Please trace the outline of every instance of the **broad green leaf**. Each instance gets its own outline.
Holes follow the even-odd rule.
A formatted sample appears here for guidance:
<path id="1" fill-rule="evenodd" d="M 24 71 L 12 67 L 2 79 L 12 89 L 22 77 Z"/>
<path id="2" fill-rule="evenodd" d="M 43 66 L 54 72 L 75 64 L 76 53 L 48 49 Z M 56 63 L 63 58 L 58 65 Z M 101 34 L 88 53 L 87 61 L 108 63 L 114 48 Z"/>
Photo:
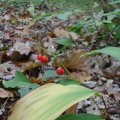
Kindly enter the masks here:
<path id="1" fill-rule="evenodd" d="M 44 75 L 44 79 L 47 80 L 48 78 L 57 77 L 59 75 L 57 75 L 55 70 L 46 70 Z"/>
<path id="2" fill-rule="evenodd" d="M 63 38 L 56 41 L 56 43 L 57 43 L 64 46 L 70 46 L 74 44 L 72 40 L 67 38 Z"/>
<path id="3" fill-rule="evenodd" d="M 16 77 L 11 80 L 7 81 L 3 81 L 3 86 L 4 84 L 5 88 L 13 88 L 23 86 L 28 86 L 32 84 L 32 82 L 22 73 L 18 71 L 17 71 L 15 76 Z"/>
<path id="4" fill-rule="evenodd" d="M 120 48 L 116 47 L 107 47 L 102 49 L 96 50 L 94 50 L 85 54 L 86 55 L 94 55 L 98 53 L 101 53 L 112 56 L 113 57 L 120 61 Z"/>
<path id="5" fill-rule="evenodd" d="M 57 120 L 105 120 L 105 119 L 98 115 L 89 114 L 85 113 L 81 114 L 76 114 L 64 115 L 58 118 Z"/>
<path id="6" fill-rule="evenodd" d="M 32 85 L 24 87 L 22 87 L 17 91 L 20 93 L 21 97 L 25 96 L 26 95 L 35 89 L 41 86 L 37 84 L 32 84 Z"/>
<path id="7" fill-rule="evenodd" d="M 80 82 L 76 81 L 77 80 L 73 80 L 67 79 L 69 80 L 61 80 L 60 79 L 59 84 L 66 85 L 80 85 Z"/>
<path id="8" fill-rule="evenodd" d="M 19 100 L 13 108 L 13 112 L 12 112 L 11 116 L 9 116 L 8 120 L 54 120 L 60 116 L 63 112 L 73 105 L 94 95 L 96 92 L 87 88 L 81 86 L 75 85 L 71 85 L 65 86 L 58 84 L 50 83 L 52 84 L 47 84 L 43 86 L 36 89 Z"/>

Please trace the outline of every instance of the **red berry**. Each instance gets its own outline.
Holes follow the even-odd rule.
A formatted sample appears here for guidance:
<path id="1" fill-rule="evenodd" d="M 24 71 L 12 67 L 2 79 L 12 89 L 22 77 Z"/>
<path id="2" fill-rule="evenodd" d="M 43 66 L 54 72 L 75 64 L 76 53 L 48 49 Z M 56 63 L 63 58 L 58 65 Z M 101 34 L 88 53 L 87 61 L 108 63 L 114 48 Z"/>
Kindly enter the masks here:
<path id="1" fill-rule="evenodd" d="M 44 63 L 47 63 L 49 60 L 47 56 L 44 56 L 41 55 L 37 56 L 37 59 Z"/>
<path id="2" fill-rule="evenodd" d="M 63 75 L 64 73 L 64 69 L 61 67 L 59 67 L 56 71 L 57 74 L 59 75 Z"/>
<path id="3" fill-rule="evenodd" d="M 43 55 L 38 55 L 37 58 L 37 60 L 40 60 L 41 62 L 42 56 Z"/>

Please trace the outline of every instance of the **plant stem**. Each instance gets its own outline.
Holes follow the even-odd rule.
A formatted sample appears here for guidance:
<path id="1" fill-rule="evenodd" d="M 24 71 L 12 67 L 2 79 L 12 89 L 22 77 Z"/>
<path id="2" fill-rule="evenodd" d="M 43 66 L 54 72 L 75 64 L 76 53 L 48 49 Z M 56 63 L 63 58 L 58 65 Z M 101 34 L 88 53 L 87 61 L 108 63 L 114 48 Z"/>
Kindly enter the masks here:
<path id="1" fill-rule="evenodd" d="M 103 96 L 100 95 L 99 97 L 100 97 L 103 102 L 103 103 L 105 107 L 106 114 L 107 118 L 109 118 L 108 109 L 107 111 L 107 106 L 103 97 Z"/>
<path id="2" fill-rule="evenodd" d="M 72 79 L 77 80 L 74 78 L 75 77 L 71 75 L 71 74 L 64 65 L 64 64 L 60 62 L 60 63 L 65 70 L 71 78 Z"/>
<path id="3" fill-rule="evenodd" d="M 71 74 L 64 65 L 64 64 L 59 61 L 59 65 L 60 63 L 61 65 L 65 70 L 70 77 L 72 79 L 77 80 L 74 78 L 75 77 L 71 75 Z M 54 53 L 50 51 L 50 54 L 56 58 L 57 60 L 58 58 Z M 41 49 L 47 52 L 48 51 L 44 48 L 40 47 Z"/>
<path id="4" fill-rule="evenodd" d="M 98 104 L 92 96 L 93 103 L 94 102 L 95 103 L 99 111 L 101 112 L 100 108 Z"/>
<path id="5" fill-rule="evenodd" d="M 101 98 L 105 107 L 106 113 L 107 111 L 107 107 L 104 99 L 103 96 Z"/>

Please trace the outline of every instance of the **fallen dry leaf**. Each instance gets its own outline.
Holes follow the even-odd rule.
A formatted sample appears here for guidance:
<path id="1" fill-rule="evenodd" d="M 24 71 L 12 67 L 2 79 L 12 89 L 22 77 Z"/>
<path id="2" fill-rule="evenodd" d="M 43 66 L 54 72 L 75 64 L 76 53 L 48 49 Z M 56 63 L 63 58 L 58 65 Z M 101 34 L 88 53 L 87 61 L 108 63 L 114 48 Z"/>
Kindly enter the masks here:
<path id="1" fill-rule="evenodd" d="M 35 77 L 31 77 L 30 80 L 33 82 L 31 83 L 36 83 L 42 85 L 44 84 L 43 79 L 44 78 L 40 77 L 36 79 Z"/>
<path id="2" fill-rule="evenodd" d="M 0 51 L 0 63 L 5 62 L 9 59 L 8 58 L 6 52 L 2 51 L 4 52 Z"/>
<path id="3" fill-rule="evenodd" d="M 64 37 L 69 38 L 70 37 L 69 32 L 66 31 L 66 30 L 58 28 L 57 28 L 55 29 L 54 30 L 54 34 L 58 37 Z"/>
<path id="4" fill-rule="evenodd" d="M 72 72 L 71 75 L 72 73 L 72 77 L 73 75 L 75 79 L 82 83 L 86 81 L 89 81 L 92 77 L 89 73 L 85 72 Z"/>
<path id="5" fill-rule="evenodd" d="M 46 34 L 51 37 L 55 37 L 55 35 L 53 31 L 49 32 Z"/>
<path id="6" fill-rule="evenodd" d="M 12 92 L 4 90 L 3 88 L 0 88 L 0 98 L 14 97 L 12 96 L 14 96 Z"/>
<path id="7" fill-rule="evenodd" d="M 43 65 L 41 63 L 37 64 L 33 62 L 29 61 L 24 63 L 22 62 L 20 62 L 16 63 L 16 66 L 21 67 L 21 71 L 24 72 L 28 70 L 30 70 L 38 66 L 39 66 Z"/>
<path id="8" fill-rule="evenodd" d="M 20 53 L 22 56 L 23 54 L 28 55 L 30 53 L 31 49 L 30 43 L 28 42 L 24 43 L 20 42 L 16 42 L 11 50 L 12 51 L 16 51 Z"/>
<path id="9" fill-rule="evenodd" d="M 79 37 L 76 33 L 72 32 L 70 32 L 70 37 L 71 37 L 73 41 L 75 41 L 79 39 Z"/>
<path id="10" fill-rule="evenodd" d="M 113 88 L 113 80 L 109 80 L 109 82 L 108 80 L 105 86 L 105 88 L 109 95 L 113 95 L 114 96 L 116 100 L 120 100 L 120 89 L 118 85 L 116 87 L 115 84 Z"/>
<path id="11" fill-rule="evenodd" d="M 76 113 L 76 109 L 78 104 L 76 104 L 74 105 L 67 110 L 66 109 L 65 114 L 72 114 Z"/>
<path id="12" fill-rule="evenodd" d="M 31 14 L 27 11 L 24 11 L 26 12 L 22 12 L 24 13 L 20 15 L 20 19 L 24 19 L 23 20 L 27 19 L 32 18 Z"/>

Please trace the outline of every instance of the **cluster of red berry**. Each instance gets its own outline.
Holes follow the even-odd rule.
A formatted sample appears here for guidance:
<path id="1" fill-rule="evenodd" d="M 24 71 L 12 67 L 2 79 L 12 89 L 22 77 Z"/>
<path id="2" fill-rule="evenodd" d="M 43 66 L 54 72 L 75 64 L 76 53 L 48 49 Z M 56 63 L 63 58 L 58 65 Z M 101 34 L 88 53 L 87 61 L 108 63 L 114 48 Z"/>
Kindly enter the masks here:
<path id="1" fill-rule="evenodd" d="M 49 60 L 47 56 L 38 55 L 37 58 L 37 59 L 43 63 L 47 63 Z M 59 67 L 56 71 L 57 74 L 59 75 L 63 75 L 64 73 L 64 69 L 61 67 Z"/>

